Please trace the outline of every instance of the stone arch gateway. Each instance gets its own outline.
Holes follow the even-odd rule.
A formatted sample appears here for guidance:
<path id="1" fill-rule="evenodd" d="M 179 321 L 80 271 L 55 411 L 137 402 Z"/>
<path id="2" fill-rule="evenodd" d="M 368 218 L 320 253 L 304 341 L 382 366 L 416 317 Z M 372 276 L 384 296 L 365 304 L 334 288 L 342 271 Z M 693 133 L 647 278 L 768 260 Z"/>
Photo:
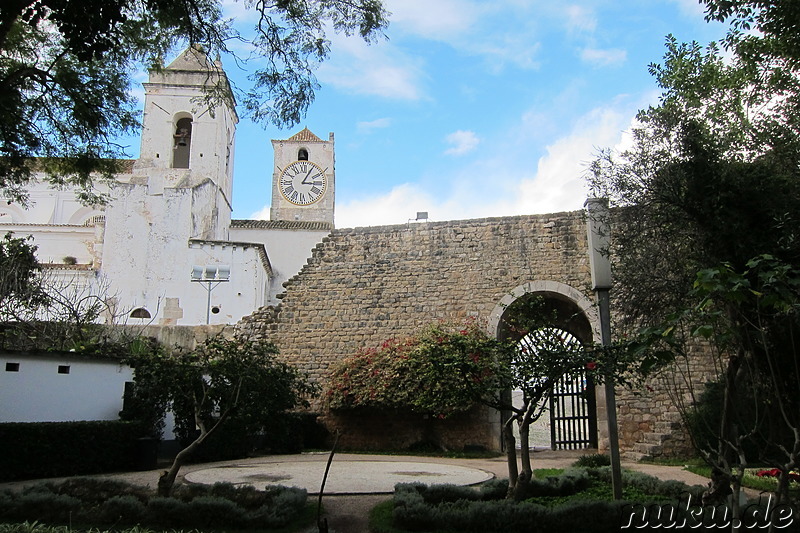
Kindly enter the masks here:
<path id="1" fill-rule="evenodd" d="M 509 330 L 507 324 L 509 316 L 515 313 L 515 305 L 531 297 L 540 297 L 547 313 L 552 313 L 552 320 L 544 330 L 558 331 L 582 345 L 590 345 L 599 340 L 600 332 L 599 316 L 595 305 L 580 291 L 561 282 L 550 280 L 535 280 L 519 285 L 504 296 L 491 312 L 487 325 L 487 333 L 495 338 L 519 340 L 523 351 L 535 358 L 535 345 Z M 554 388 L 553 394 L 541 416 L 533 425 L 537 438 L 532 444 L 537 447 L 545 445 L 554 449 L 572 449 L 598 446 L 598 429 L 607 434 L 607 428 L 598 426 L 597 405 L 604 405 L 603 389 L 596 386 L 584 376 L 560 380 Z M 520 406 L 522 391 L 513 391 L 514 404 Z M 605 412 L 601 411 L 603 415 L 603 426 L 607 423 Z"/>

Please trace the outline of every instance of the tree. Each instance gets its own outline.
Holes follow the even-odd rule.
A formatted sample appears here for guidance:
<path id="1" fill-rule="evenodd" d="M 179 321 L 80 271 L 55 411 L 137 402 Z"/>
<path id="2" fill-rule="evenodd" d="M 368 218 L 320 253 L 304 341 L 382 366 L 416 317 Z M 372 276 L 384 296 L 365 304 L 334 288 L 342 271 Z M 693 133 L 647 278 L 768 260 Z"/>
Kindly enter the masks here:
<path id="1" fill-rule="evenodd" d="M 36 246 L 29 243 L 30 238 L 15 238 L 10 231 L 0 241 L 0 312 L 3 320 L 9 319 L 4 310 L 10 310 L 28 303 L 34 304 L 43 300 L 43 296 L 35 282 L 36 277 L 41 270 L 41 266 L 35 256 Z"/>
<path id="2" fill-rule="evenodd" d="M 110 179 L 120 168 L 118 158 L 124 156 L 124 149 L 113 141 L 119 134 L 131 131 L 138 125 L 130 92 L 132 71 L 140 65 L 158 69 L 162 58 L 176 46 L 201 45 L 209 55 L 230 54 L 238 61 L 246 61 L 234 53 L 234 49 L 250 48 L 250 59 L 261 66 L 252 74 L 249 88 L 237 88 L 239 99 L 254 119 L 286 127 L 298 123 L 313 100 L 317 86 L 313 72 L 315 64 L 326 59 L 330 44 L 325 31 L 329 24 L 336 32 L 357 33 L 369 42 L 387 26 L 387 15 L 379 0 L 296 0 L 247 4 L 258 16 L 251 34 L 242 35 L 234 29 L 231 21 L 223 20 L 221 0 L 109 0 L 100 4 L 79 0 L 9 0 L 0 6 L 0 156 L 0 187 L 5 197 L 24 204 L 27 199 L 25 186 L 37 170 L 44 171 L 52 185 L 75 187 L 81 200 L 91 204 L 105 200 L 92 190 L 93 178 Z M 209 89 L 209 99 L 230 98 L 225 85 Z"/>
<path id="3" fill-rule="evenodd" d="M 178 420 L 188 417 L 188 422 L 198 429 L 195 439 L 177 454 L 170 469 L 162 474 L 157 485 L 160 495 L 169 495 L 181 467 L 196 449 L 212 435 L 220 431 L 227 421 L 236 420 L 254 434 L 268 425 L 270 418 L 290 409 L 309 406 L 306 397 L 315 390 L 299 373 L 296 368 L 275 358 L 277 350 L 273 344 L 227 339 L 217 336 L 209 339 L 193 350 L 168 353 L 164 350 L 143 350 L 133 354 L 128 362 L 134 369 L 134 390 L 132 398 L 134 413 L 150 413 L 154 410 L 172 409 Z"/>
<path id="4" fill-rule="evenodd" d="M 800 149 L 798 63 L 790 45 L 796 37 L 775 33 L 789 20 L 785 14 L 796 11 L 790 2 L 708 1 L 710 18 L 734 18 L 734 28 L 725 43 L 732 57 L 726 59 L 716 45 L 683 44 L 668 36 L 664 63 L 649 66 L 663 92 L 659 105 L 638 112 L 632 148 L 619 153 L 604 150 L 592 164 L 589 179 L 595 194 L 611 198 L 616 303 L 619 328 L 642 334 L 637 349 L 656 344 L 661 348 L 655 360 L 678 362 L 703 340 L 716 349 L 722 398 L 715 435 L 716 449 L 703 454 L 716 471 L 711 494 L 720 495 L 738 487 L 746 461 L 745 443 L 771 434 L 776 444 L 796 423 L 779 416 L 752 419 L 745 428 L 735 407 L 747 390 L 760 391 L 770 385 L 786 392 L 783 405 L 796 406 L 800 382 L 794 372 L 780 373 L 796 383 L 791 388 L 774 382 L 769 361 L 795 369 L 798 355 L 789 339 L 798 332 L 797 323 L 770 312 L 751 298 L 744 298 L 743 290 L 762 291 L 761 273 L 800 265 L 800 243 L 796 231 L 800 208 Z M 771 394 L 754 393 L 751 408 L 764 413 Z M 740 286 L 720 284 L 710 292 L 709 279 L 732 281 L 728 273 L 738 273 Z M 768 30 L 762 37 L 741 33 L 750 23 Z M 768 269 L 755 268 L 766 257 L 775 263 Z M 685 415 L 695 408 L 691 403 L 683 403 Z M 685 365 L 682 376 L 696 371 Z M 792 464 L 790 451 L 784 464 Z"/>
<path id="5" fill-rule="evenodd" d="M 570 337 L 562 330 L 553 328 L 540 298 L 531 298 L 518 304 L 524 312 L 512 313 L 515 335 L 503 340 L 491 338 L 475 320 L 464 323 L 435 323 L 424 328 L 414 336 L 404 340 L 386 340 L 379 348 L 364 350 L 343 362 L 333 370 L 326 395 L 327 407 L 334 409 L 351 409 L 410 410 L 442 418 L 482 405 L 507 413 L 503 434 L 509 472 L 509 496 L 522 499 L 533 475 L 529 442 L 529 427 L 542 413 L 553 392 L 554 387 L 561 378 L 588 374 L 602 380 L 602 374 L 622 375 L 624 365 L 601 351 L 591 350 L 569 341 Z M 509 396 L 512 389 L 523 391 L 523 405 L 515 405 Z M 520 431 L 521 472 L 516 453 L 517 445 L 513 430 L 515 423 Z"/>

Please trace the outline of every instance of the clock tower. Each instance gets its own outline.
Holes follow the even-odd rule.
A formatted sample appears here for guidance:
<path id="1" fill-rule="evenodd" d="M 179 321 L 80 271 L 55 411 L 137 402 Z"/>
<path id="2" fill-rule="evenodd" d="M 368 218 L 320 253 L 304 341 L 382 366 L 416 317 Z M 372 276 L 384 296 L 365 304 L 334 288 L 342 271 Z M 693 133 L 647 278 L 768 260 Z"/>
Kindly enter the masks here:
<path id="1" fill-rule="evenodd" d="M 328 141 L 324 141 L 305 127 L 302 131 L 285 140 L 272 140 L 274 155 L 274 164 L 272 186 L 272 199 L 270 217 L 271 221 L 316 222 L 325 222 L 334 225 L 335 174 L 334 135 L 330 132 Z"/>

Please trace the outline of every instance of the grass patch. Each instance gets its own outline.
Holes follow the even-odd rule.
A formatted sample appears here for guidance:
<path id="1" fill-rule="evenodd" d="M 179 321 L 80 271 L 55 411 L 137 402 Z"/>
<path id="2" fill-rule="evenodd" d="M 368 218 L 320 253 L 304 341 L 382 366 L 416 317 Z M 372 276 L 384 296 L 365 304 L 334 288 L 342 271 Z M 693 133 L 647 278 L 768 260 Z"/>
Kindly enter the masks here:
<path id="1" fill-rule="evenodd" d="M 552 477 L 561 475 L 564 471 L 564 469 L 558 468 L 552 468 L 546 469 L 534 469 L 533 474 L 535 479 L 543 479 L 548 477 Z"/>
<path id="2" fill-rule="evenodd" d="M 391 499 L 378 504 L 371 509 L 369 516 L 369 527 L 371 533 L 408 533 L 407 530 L 397 528 L 393 526 L 393 517 L 394 503 Z M 438 530 L 433 531 L 428 531 L 425 533 L 452 533 L 446 531 Z"/>
<path id="3" fill-rule="evenodd" d="M 774 492 L 777 488 L 778 482 L 777 478 L 767 477 L 760 477 L 755 474 L 763 468 L 752 468 L 746 469 L 742 481 L 742 486 L 752 489 L 760 491 Z M 710 479 L 711 475 L 711 467 L 705 464 L 700 465 L 686 465 L 686 470 L 696 474 Z M 789 488 L 791 493 L 795 498 L 800 496 L 800 484 L 790 482 Z"/>

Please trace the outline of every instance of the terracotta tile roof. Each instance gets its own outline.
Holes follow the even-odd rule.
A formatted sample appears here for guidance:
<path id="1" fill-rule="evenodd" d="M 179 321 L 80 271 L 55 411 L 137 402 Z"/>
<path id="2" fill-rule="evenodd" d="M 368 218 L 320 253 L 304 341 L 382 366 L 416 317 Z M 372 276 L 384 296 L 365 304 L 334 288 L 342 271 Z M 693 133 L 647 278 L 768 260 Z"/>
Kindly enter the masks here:
<path id="1" fill-rule="evenodd" d="M 325 142 L 313 133 L 306 127 L 299 132 L 286 140 L 296 142 Z"/>
<path id="2" fill-rule="evenodd" d="M 328 222 L 302 221 L 286 221 L 280 220 L 276 221 L 266 220 L 253 220 L 235 219 L 231 221 L 231 227 L 236 228 L 271 229 L 310 230 L 319 231 L 332 231 L 334 228 L 333 224 Z"/>

